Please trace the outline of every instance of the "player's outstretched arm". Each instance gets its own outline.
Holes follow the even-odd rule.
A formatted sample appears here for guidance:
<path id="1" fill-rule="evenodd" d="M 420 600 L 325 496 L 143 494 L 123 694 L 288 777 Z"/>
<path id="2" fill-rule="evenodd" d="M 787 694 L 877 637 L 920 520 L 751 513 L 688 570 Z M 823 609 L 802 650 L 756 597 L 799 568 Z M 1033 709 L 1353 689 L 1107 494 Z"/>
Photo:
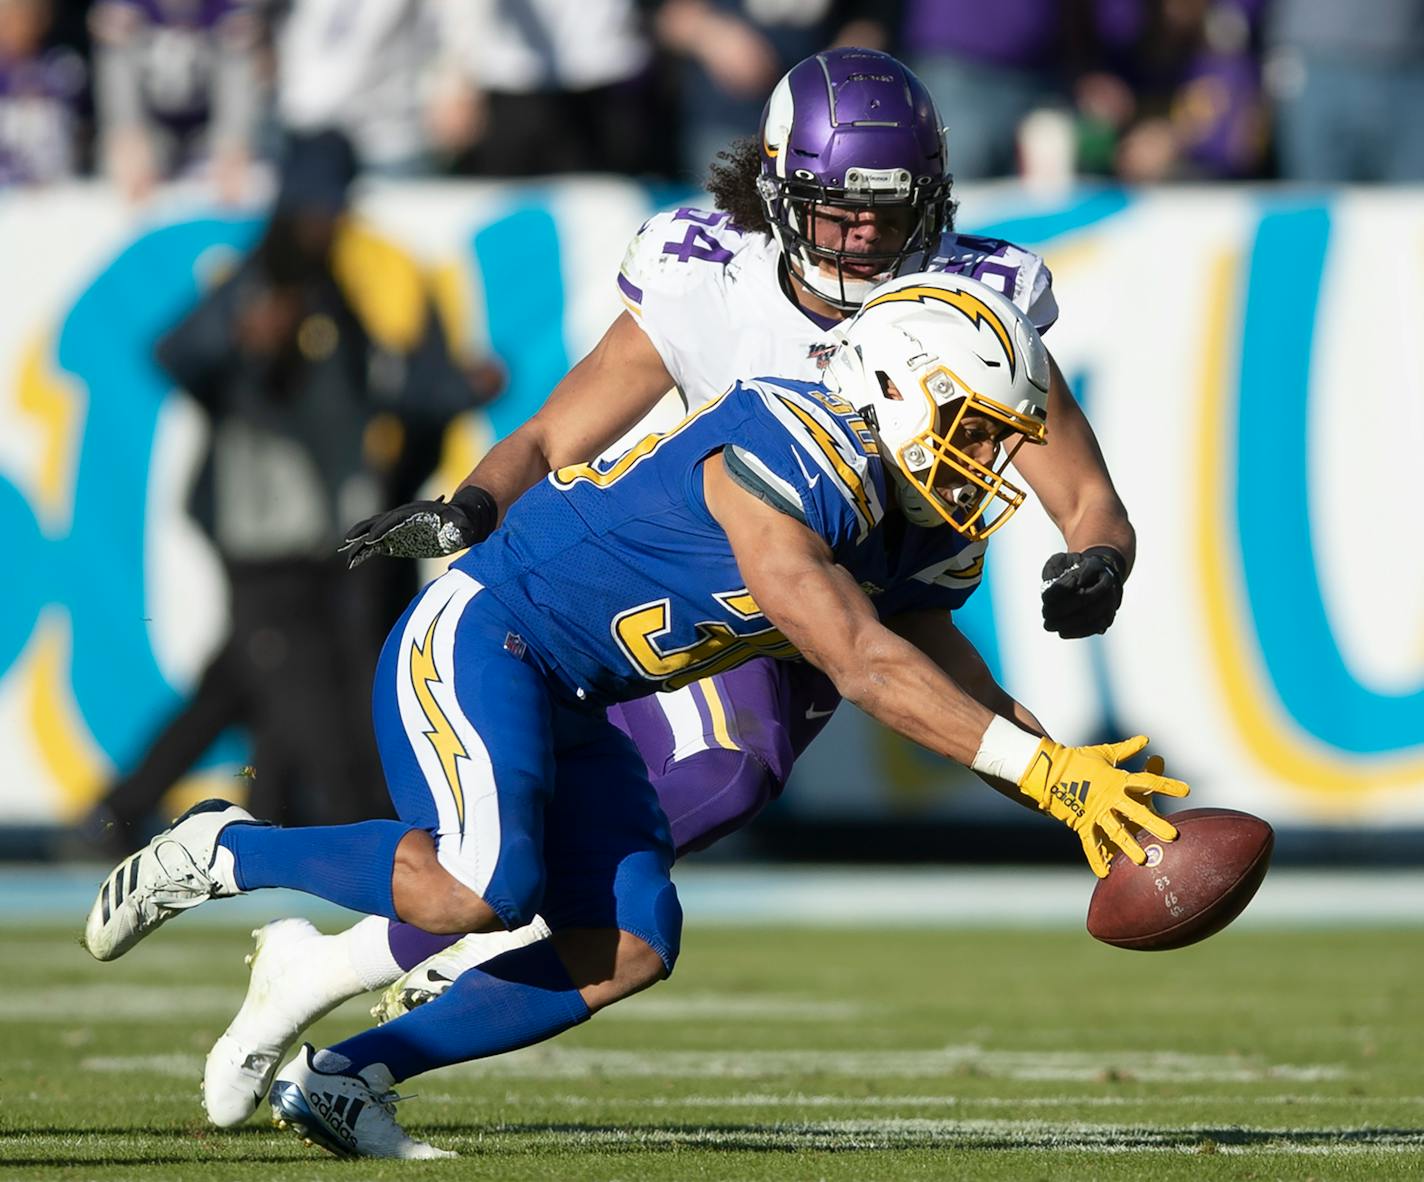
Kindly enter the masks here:
<path id="1" fill-rule="evenodd" d="M 1174 840 L 1177 830 L 1153 812 L 1151 794 L 1186 795 L 1186 784 L 1163 777 L 1163 760 L 1149 756 L 1143 772 L 1135 777 L 1117 765 L 1144 749 L 1148 740 L 1141 736 L 1118 743 L 1076 749 L 1053 743 L 1036 717 L 998 684 L 972 643 L 955 627 L 949 613 L 939 609 L 903 613 L 886 624 L 922 651 L 953 679 L 998 716 L 985 737 L 972 767 L 989 786 L 1023 806 L 1051 813 L 1079 834 L 1088 863 L 1100 877 L 1106 873 L 1110 857 L 1120 847 L 1139 865 L 1145 856 L 1131 832 L 1144 827 L 1163 840 Z M 1006 735 L 1012 745 L 1021 742 L 1015 730 L 1027 731 L 1042 738 L 1027 776 L 1011 778 L 1012 759 L 992 773 L 988 770 L 998 739 Z M 1108 765 L 1095 790 L 1087 775 L 1099 763 Z M 1127 825 L 1121 832 L 1115 827 L 1120 820 Z"/>
<path id="2" fill-rule="evenodd" d="M 847 570 L 836 564 L 828 544 L 807 526 L 758 499 L 728 477 L 720 454 L 704 462 L 704 490 L 709 511 L 726 532 L 743 579 L 763 614 L 813 663 L 832 679 L 842 696 L 895 730 L 941 755 L 969 764 L 977 751 L 979 738 L 993 715 L 918 650 L 881 623 L 871 602 Z"/>
<path id="3" fill-rule="evenodd" d="M 490 450 L 460 486 L 476 485 L 491 492 L 502 513 L 529 488 L 559 467 L 592 461 L 632 428 L 675 384 L 655 346 L 627 311 L 619 315 L 598 343 L 553 389 L 541 410 Z"/>
<path id="4" fill-rule="evenodd" d="M 1142 827 L 1166 842 L 1175 839 L 1176 830 L 1151 810 L 1151 794 L 1186 795 L 1187 785 L 1147 771 L 1132 773 L 1116 765 L 1142 749 L 1145 737 L 1103 747 L 1067 747 L 1025 729 L 990 709 L 915 645 L 879 621 L 872 602 L 847 571 L 836 564 L 828 544 L 805 525 L 760 500 L 731 481 L 718 454 L 704 463 L 704 490 L 709 511 L 726 532 L 742 576 L 761 611 L 805 657 L 831 677 L 841 695 L 901 735 L 988 776 L 1011 782 L 1040 809 L 1078 832 L 1091 868 L 1101 877 L 1107 873 L 1107 858 L 1117 849 L 1140 865 L 1146 855 L 1131 833 Z"/>
<path id="5" fill-rule="evenodd" d="M 613 323 L 595 348 L 559 382 L 540 411 L 489 451 L 449 500 L 411 502 L 359 522 L 347 533 L 342 548 L 353 567 L 377 555 L 400 557 L 441 557 L 483 541 L 518 497 L 558 467 L 592 460 L 634 426 L 674 384 L 656 348 L 626 311 Z"/>
<path id="6" fill-rule="evenodd" d="M 955 625 L 948 609 L 920 609 L 902 613 L 886 620 L 886 626 L 916 647 L 968 693 L 992 712 L 1033 735 L 1047 737 L 1047 731 L 1033 714 L 999 685 L 978 651 Z M 1037 804 L 1022 793 L 1016 782 L 980 773 L 980 778 L 993 789 L 1026 808 L 1037 809 Z"/>
<path id="7" fill-rule="evenodd" d="M 1091 425 L 1074 399 L 1057 364 L 1050 357 L 1049 421 L 1053 424 L 1045 447 L 1020 449 L 1013 461 L 1063 535 L 1067 549 L 1048 558 L 1043 571 L 1042 605 L 1045 629 L 1070 639 L 1102 633 L 1111 625 L 1122 599 L 1124 583 L 1135 559 L 1135 532 L 1113 484 Z"/>

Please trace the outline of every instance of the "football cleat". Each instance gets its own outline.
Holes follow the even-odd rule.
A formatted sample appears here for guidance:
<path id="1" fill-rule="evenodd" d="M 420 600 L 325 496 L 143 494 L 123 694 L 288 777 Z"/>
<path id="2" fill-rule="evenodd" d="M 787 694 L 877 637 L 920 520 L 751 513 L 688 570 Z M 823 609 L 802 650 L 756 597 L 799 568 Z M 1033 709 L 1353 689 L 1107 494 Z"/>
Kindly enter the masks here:
<path id="1" fill-rule="evenodd" d="M 98 961 L 113 961 L 169 919 L 212 898 L 241 894 L 235 880 L 233 856 L 218 845 L 219 834 L 232 823 L 257 823 L 246 810 L 216 798 L 196 804 L 138 852 L 121 862 L 105 879 L 88 915 L 82 943 Z"/>
<path id="2" fill-rule="evenodd" d="M 506 952 L 534 943 L 549 936 L 550 930 L 541 917 L 536 916 L 530 924 L 515 930 L 471 934 L 425 960 L 388 987 L 370 1012 L 379 1023 L 389 1022 L 441 996 L 463 972 Z"/>
<path id="3" fill-rule="evenodd" d="M 329 950 L 335 938 L 324 935 L 303 918 L 275 920 L 254 931 L 257 947 L 245 960 L 252 971 L 243 1005 L 207 1055 L 203 1083 L 203 1103 L 210 1122 L 222 1128 L 237 1126 L 251 1116 L 268 1093 L 275 1072 L 297 1037 L 338 1005 L 365 990 L 346 964 L 346 958 Z"/>
<path id="4" fill-rule="evenodd" d="M 395 1119 L 395 1103 L 400 1099 L 393 1090 L 393 1078 L 383 1064 L 373 1064 L 359 1072 L 340 1070 L 348 1061 L 328 1051 L 316 1053 L 311 1044 L 303 1044 L 295 1057 L 275 1076 L 270 1095 L 273 1123 L 280 1129 L 293 1131 L 305 1140 L 343 1158 L 373 1157 L 407 1159 L 451 1158 L 458 1155 L 410 1137 Z M 328 1060 L 318 1067 L 317 1058 Z"/>

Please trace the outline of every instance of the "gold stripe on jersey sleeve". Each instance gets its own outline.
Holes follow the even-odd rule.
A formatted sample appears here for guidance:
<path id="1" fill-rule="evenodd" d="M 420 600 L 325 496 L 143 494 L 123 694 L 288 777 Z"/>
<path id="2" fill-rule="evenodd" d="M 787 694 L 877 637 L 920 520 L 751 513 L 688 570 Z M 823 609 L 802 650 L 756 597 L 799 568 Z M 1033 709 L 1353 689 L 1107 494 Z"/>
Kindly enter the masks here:
<path id="1" fill-rule="evenodd" d="M 812 440 L 825 455 L 830 462 L 839 484 L 852 502 L 867 528 L 874 526 L 870 502 L 859 474 L 848 464 L 825 427 L 808 412 L 785 396 L 778 395 L 779 400 L 793 413 L 806 429 Z"/>
<path id="2" fill-rule="evenodd" d="M 946 576 L 952 579 L 962 581 L 973 581 L 978 579 L 982 576 L 984 565 L 984 556 L 980 555 L 965 567 L 956 569 L 949 569 L 944 572 Z"/>
<path id="3" fill-rule="evenodd" d="M 556 487 L 567 488 L 581 480 L 587 481 L 600 488 L 606 488 L 629 472 L 641 461 L 653 453 L 664 443 L 688 427 L 699 417 L 715 408 L 730 393 L 729 389 L 689 414 L 679 423 L 667 432 L 645 436 L 621 456 L 608 469 L 599 469 L 593 464 L 570 465 L 556 470 L 551 476 Z"/>

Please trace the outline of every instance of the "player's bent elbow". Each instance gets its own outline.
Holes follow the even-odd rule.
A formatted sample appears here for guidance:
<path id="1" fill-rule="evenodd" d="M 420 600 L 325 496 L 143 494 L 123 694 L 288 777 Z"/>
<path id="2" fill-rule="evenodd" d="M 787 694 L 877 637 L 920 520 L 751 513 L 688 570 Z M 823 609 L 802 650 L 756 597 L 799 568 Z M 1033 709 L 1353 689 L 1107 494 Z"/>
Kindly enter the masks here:
<path id="1" fill-rule="evenodd" d="M 862 662 L 835 667 L 819 666 L 830 679 L 843 700 L 863 710 L 876 696 L 880 680 L 871 668 Z"/>
<path id="2" fill-rule="evenodd" d="M 832 653 L 819 653 L 813 661 L 830 679 L 843 699 L 863 710 L 882 693 L 886 679 L 881 659 L 874 643 L 870 641 L 847 646 L 843 651 Z"/>

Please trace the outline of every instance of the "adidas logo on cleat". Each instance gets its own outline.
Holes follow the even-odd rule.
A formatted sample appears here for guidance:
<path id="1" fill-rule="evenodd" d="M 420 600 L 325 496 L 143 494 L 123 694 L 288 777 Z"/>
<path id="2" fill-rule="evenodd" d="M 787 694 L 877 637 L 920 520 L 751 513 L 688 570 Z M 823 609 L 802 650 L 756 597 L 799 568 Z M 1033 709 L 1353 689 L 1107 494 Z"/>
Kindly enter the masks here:
<path id="1" fill-rule="evenodd" d="M 331 1131 L 337 1134 L 354 1152 L 357 1148 L 357 1141 L 354 1130 L 354 1125 L 366 1102 L 362 1099 L 325 1092 L 311 1092 L 309 1096 L 309 1102 L 316 1112 L 326 1123 Z"/>

